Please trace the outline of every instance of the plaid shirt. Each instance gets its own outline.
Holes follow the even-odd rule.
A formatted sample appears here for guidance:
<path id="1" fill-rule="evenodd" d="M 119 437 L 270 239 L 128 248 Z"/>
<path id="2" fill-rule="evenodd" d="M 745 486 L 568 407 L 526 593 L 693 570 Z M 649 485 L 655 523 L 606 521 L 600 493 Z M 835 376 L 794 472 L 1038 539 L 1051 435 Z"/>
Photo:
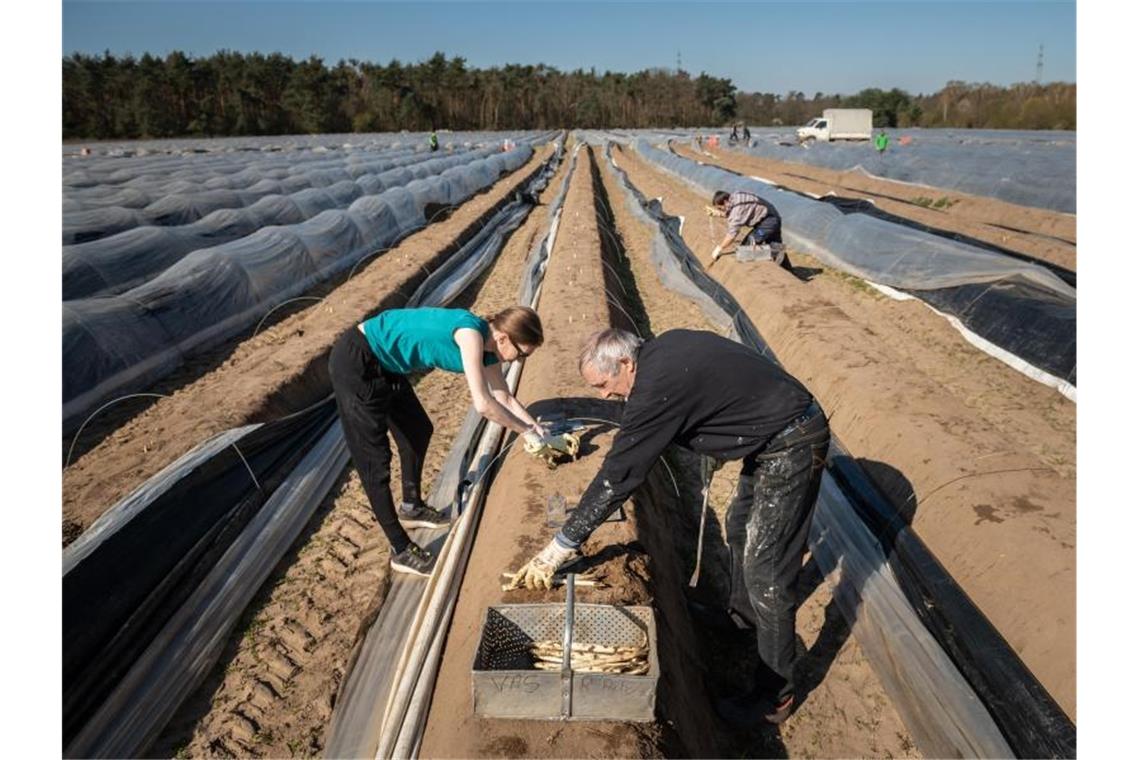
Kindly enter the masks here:
<path id="1" fill-rule="evenodd" d="M 755 228 L 768 214 L 777 215 L 768 202 L 754 194 L 742 191 L 730 193 L 726 214 L 727 218 L 727 234 L 736 235 L 742 227 Z"/>

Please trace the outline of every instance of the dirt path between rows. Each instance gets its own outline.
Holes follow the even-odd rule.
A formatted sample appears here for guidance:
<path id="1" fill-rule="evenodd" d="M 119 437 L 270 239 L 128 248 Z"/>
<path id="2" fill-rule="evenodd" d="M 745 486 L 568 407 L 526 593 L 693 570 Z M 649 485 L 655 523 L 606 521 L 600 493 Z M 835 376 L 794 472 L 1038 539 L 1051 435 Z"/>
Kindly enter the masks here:
<path id="1" fill-rule="evenodd" d="M 284 558 L 234 630 L 222 657 L 208 679 L 181 708 L 150 753 L 156 757 L 277 757 L 320 755 L 336 697 L 354 646 L 387 592 L 389 547 L 374 517 L 354 466 L 350 465 L 310 522 L 291 554 Z M 548 227 L 547 208 L 568 169 L 567 159 L 539 197 L 540 204 L 508 239 L 495 264 L 450 305 L 487 315 L 516 302 L 524 258 Z M 424 465 L 424 493 L 440 469 L 470 404 L 461 374 L 433 372 L 414 379 L 416 392 L 435 427 Z M 394 457 L 392 483 L 400 483 L 398 456 Z M 305 333 L 320 332 L 309 322 Z"/>
<path id="2" fill-rule="evenodd" d="M 937 556 L 1072 718 L 1075 714 L 1075 406 L 1055 392 L 1033 382 L 971 347 L 942 319 L 917 302 L 888 301 L 856 279 L 830 271 L 792 247 L 791 255 L 806 283 L 767 263 L 741 264 L 725 258 L 709 271 L 739 300 L 783 364 L 810 388 L 831 416 L 831 428 L 916 529 Z M 666 212 L 699 221 L 684 226 L 685 243 L 702 257 L 720 234 L 703 226 L 705 199 L 627 150 L 616 152 L 618 162 L 647 197 L 663 197 Z"/>
<path id="3" fill-rule="evenodd" d="M 380 309 L 402 305 L 431 270 L 437 267 L 462 233 L 508 195 L 552 153 L 552 145 L 537 149 L 531 160 L 461 206 L 446 219 L 407 237 L 398 245 L 360 266 L 352 279 L 329 292 L 322 302 L 295 314 L 235 346 L 230 345 L 197 360 L 186 372 L 205 365 L 212 368 L 198 376 L 184 374 L 181 386 L 162 385 L 167 395 L 109 434 L 64 470 L 62 487 L 65 544 L 75 538 L 101 514 L 138 485 L 202 441 L 222 430 L 284 416 L 327 395 L 327 355 L 335 338 L 348 327 Z"/>
<path id="4" fill-rule="evenodd" d="M 991 198 L 884 179 L 856 170 L 841 171 L 756 157 L 734 150 L 712 148 L 701 154 L 680 142 L 672 145 L 679 155 L 695 160 L 711 163 L 748 176 L 759 176 L 793 190 L 819 195 L 834 194 L 841 197 L 867 199 L 885 211 L 940 230 L 946 230 L 1005 248 L 1076 271 L 1076 217 L 1071 214 L 1017 205 Z"/>

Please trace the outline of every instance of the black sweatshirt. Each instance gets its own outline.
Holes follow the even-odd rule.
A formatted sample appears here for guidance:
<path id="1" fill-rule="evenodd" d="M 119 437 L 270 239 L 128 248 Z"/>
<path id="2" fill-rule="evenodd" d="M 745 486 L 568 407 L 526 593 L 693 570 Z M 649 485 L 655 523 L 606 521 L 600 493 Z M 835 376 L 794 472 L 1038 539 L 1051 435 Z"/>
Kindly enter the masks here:
<path id="1" fill-rule="evenodd" d="M 695 452 L 722 460 L 741 459 L 763 447 L 768 441 L 806 411 L 814 398 L 795 378 L 752 349 L 711 332 L 674 329 L 642 344 L 637 358 L 635 380 L 623 412 L 620 429 L 598 473 L 585 491 L 578 507 L 560 530 L 559 541 L 568 546 L 578 546 L 643 482 L 657 458 L 671 442 Z"/>

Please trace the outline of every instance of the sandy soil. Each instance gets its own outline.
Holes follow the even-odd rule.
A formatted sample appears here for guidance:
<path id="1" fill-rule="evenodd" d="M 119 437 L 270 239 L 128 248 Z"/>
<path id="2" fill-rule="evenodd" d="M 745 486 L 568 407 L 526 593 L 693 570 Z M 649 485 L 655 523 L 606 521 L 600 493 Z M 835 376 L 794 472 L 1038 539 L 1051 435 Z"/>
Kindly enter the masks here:
<path id="1" fill-rule="evenodd" d="M 312 520 L 296 549 L 284 558 L 233 634 L 213 674 L 181 708 L 151 752 L 154 756 L 219 757 L 247 756 L 266 757 L 312 756 L 321 752 L 336 695 L 355 645 L 387 591 L 389 547 L 377 525 L 355 469 L 351 465 Z M 545 233 L 546 208 L 540 205 L 508 240 L 496 263 L 451 305 L 487 314 L 515 303 L 523 260 L 538 237 Z M 438 472 L 470 404 L 462 376 L 435 371 L 415 379 L 416 392 L 436 428 L 425 460 L 424 485 L 426 491 Z M 544 204 L 552 198 L 566 171 L 566 162 L 539 198 Z M 398 458 L 394 458 L 393 484 L 400 481 Z M 306 333 L 322 331 L 309 322 Z"/>
<path id="2" fill-rule="evenodd" d="M 832 429 L 904 514 L 911 517 L 915 529 L 1068 713 L 1075 717 L 1075 404 L 970 347 L 947 322 L 917 302 L 892 302 L 855 279 L 827 269 L 792 247 L 791 256 L 805 282 L 767 264 L 722 259 L 711 271 L 737 298 L 786 367 L 808 385 L 832 417 Z M 646 196 L 664 198 L 666 212 L 700 221 L 685 225 L 684 238 L 697 255 L 707 255 L 721 233 L 703 225 L 705 199 L 628 151 L 618 151 L 618 161 Z"/>

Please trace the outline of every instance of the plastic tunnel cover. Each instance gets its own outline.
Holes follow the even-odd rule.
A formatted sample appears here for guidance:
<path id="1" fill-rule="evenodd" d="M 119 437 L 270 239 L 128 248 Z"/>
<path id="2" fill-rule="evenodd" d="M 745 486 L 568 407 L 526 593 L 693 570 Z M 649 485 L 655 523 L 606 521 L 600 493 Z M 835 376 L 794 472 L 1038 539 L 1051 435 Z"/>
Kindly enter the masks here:
<path id="1" fill-rule="evenodd" d="M 493 183 L 504 171 L 513 171 L 524 165 L 534 153 L 530 146 L 521 146 L 507 153 L 498 153 L 449 170 L 448 176 L 433 176 L 354 201 L 347 210 L 333 209 L 323 212 L 321 219 L 289 225 L 266 227 L 246 237 L 190 253 L 155 278 L 117 296 L 74 300 L 65 303 L 64 344 L 78 349 L 63 353 L 63 376 L 68 379 L 64 395 L 64 427 L 75 423 L 107 398 L 128 393 L 163 376 L 185 356 L 206 349 L 256 321 L 270 309 L 372 253 L 392 246 L 404 235 L 429 223 L 424 211 L 432 204 L 450 205 L 469 196 L 471 187 Z M 71 335 L 73 331 L 94 337 L 93 341 Z M 114 345 L 115 360 L 104 355 Z M 477 179 L 472 182 L 461 181 L 469 174 Z M 359 234 L 335 217 L 351 223 Z M 353 247 L 333 248 L 348 241 Z"/>
<path id="2" fill-rule="evenodd" d="M 84 556 L 63 575 L 63 690 L 64 742 L 70 742 L 74 735 L 238 533 L 293 466 L 336 417 L 332 398 L 296 414 L 255 428 L 204 461 L 183 457 L 192 464 L 176 480 L 157 479 L 166 488 L 151 492 L 149 481 L 126 501 L 134 515 L 93 547 L 83 547 Z"/>
<path id="3" fill-rule="evenodd" d="M 873 283 L 901 289 L 961 321 L 972 332 L 1060 381 L 1056 385 L 1065 393 L 1065 385 L 1076 385 L 1076 290 L 1042 266 L 866 215 L 843 213 L 831 205 L 708 165 L 703 165 L 653 147 L 639 139 L 635 149 L 643 157 L 710 197 L 715 190 L 745 190 L 766 197 L 777 207 L 784 222 L 784 234 L 827 265 Z M 983 304 L 974 304 L 973 297 L 990 293 Z M 949 293 L 952 288 L 978 286 L 959 293 Z"/>

